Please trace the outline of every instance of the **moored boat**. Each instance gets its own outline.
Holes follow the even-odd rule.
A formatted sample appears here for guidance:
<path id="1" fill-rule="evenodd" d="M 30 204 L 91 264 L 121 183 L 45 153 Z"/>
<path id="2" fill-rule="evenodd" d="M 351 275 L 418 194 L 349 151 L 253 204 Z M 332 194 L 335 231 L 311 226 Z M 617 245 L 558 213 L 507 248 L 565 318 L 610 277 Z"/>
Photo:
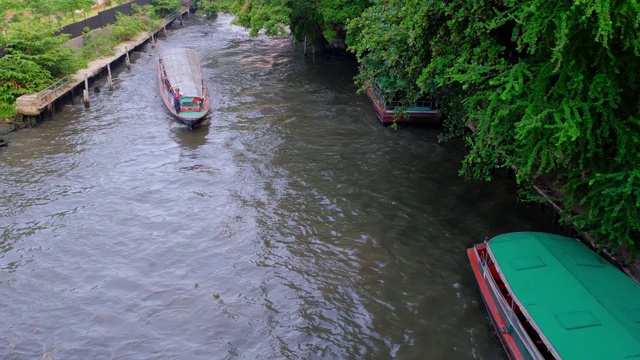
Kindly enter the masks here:
<path id="1" fill-rule="evenodd" d="M 202 122 L 209 111 L 210 99 L 209 92 L 204 77 L 203 72 L 195 51 L 191 49 L 179 48 L 175 48 L 162 53 L 158 59 L 158 78 L 160 94 L 167 108 L 177 120 L 186 125 L 192 127 Z M 180 93 L 177 105 L 174 96 L 176 92 Z"/>
<path id="2" fill-rule="evenodd" d="M 417 123 L 440 123 L 442 120 L 441 112 L 439 109 L 437 101 L 424 99 L 416 101 L 412 106 L 403 106 L 401 102 L 396 100 L 389 100 L 385 98 L 378 86 L 367 86 L 367 95 L 373 106 L 377 116 L 383 124 L 402 123 L 406 123 L 410 122 Z"/>
<path id="3" fill-rule="evenodd" d="M 502 234 L 484 243 L 478 244 L 467 251 L 481 294 L 498 335 L 510 359 L 560 359 L 569 360 L 608 359 L 640 359 L 640 285 L 576 239 L 551 234 L 532 232 Z"/>

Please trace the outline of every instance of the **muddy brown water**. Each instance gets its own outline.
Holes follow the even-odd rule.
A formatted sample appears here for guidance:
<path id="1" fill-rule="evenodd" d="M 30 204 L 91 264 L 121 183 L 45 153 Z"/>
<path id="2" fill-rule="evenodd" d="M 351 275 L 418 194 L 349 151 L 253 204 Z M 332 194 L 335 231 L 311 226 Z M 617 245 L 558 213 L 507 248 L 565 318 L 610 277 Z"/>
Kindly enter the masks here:
<path id="1" fill-rule="evenodd" d="M 491 326 L 464 250 L 488 236 L 519 230 L 555 231 L 552 219 L 541 210 L 517 202 L 513 180 L 504 177 L 490 183 L 467 182 L 457 174 L 465 149 L 461 142 L 437 143 L 438 129 L 406 127 L 397 130 L 381 127 L 366 97 L 356 94 L 354 63 L 307 56 L 287 38 L 251 38 L 224 15 L 212 24 L 193 18 L 151 48 L 133 54 L 132 68 L 115 70 L 115 92 L 109 92 L 104 81 L 96 82 L 90 110 L 77 101 L 38 126 L 10 134 L 11 145 L 0 153 L 0 354 L 7 359 L 502 359 L 506 357 Z M 194 47 L 200 55 L 213 97 L 210 121 L 193 131 L 173 122 L 157 93 L 155 60 L 160 49 L 178 46 Z"/>

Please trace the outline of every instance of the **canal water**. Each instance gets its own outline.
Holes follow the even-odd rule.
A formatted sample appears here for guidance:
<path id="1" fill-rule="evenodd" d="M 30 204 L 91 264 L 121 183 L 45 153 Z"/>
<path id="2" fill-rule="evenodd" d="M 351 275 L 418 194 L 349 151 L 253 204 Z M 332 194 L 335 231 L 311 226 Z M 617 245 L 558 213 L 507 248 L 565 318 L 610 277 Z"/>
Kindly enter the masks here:
<path id="1" fill-rule="evenodd" d="M 354 62 L 307 56 L 287 38 L 251 37 L 224 15 L 212 24 L 193 18 L 151 48 L 133 54 L 131 69 L 118 68 L 112 93 L 102 80 L 93 86 L 90 110 L 77 101 L 38 126 L 12 133 L 10 146 L 0 153 L 0 350 L 3 359 L 500 359 L 506 358 L 490 323 L 464 250 L 487 237 L 508 231 L 532 230 L 555 231 L 552 219 L 539 208 L 517 203 L 514 181 L 504 177 L 490 183 L 467 182 L 457 174 L 466 150 L 460 141 L 437 143 L 438 129 L 406 127 L 397 130 L 381 126 L 365 96 L 356 94 Z M 172 121 L 157 92 L 155 61 L 159 50 L 180 46 L 194 48 L 200 56 L 213 98 L 210 122 L 192 131 Z"/>

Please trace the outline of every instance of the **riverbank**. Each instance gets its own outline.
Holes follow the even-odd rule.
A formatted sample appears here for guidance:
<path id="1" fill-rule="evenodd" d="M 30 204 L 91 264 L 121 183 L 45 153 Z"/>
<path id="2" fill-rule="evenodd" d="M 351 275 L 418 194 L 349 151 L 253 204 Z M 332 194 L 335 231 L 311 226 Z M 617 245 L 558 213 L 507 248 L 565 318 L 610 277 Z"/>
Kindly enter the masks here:
<path id="1" fill-rule="evenodd" d="M 149 42 L 153 44 L 159 33 L 163 32 L 177 20 L 182 24 L 184 15 L 189 16 L 189 8 L 184 8 L 172 16 L 163 19 L 160 26 L 155 30 L 141 33 L 132 39 L 121 43 L 114 47 L 114 55 L 99 58 L 88 63 L 87 67 L 78 71 L 73 75 L 66 77 L 44 90 L 37 93 L 22 95 L 16 101 L 16 110 L 17 114 L 8 126 L 4 126 L 1 131 L 9 132 L 22 128 L 32 126 L 46 117 L 55 113 L 56 107 L 66 97 L 72 97 L 80 93 L 85 94 L 85 103 L 90 104 L 88 85 L 105 72 L 110 77 L 111 64 L 123 62 L 129 63 L 129 53 Z M 80 90 L 84 84 L 85 89 Z"/>
<path id="2" fill-rule="evenodd" d="M 621 246 L 613 251 L 610 249 L 602 249 L 603 254 L 613 262 L 624 272 L 640 285 L 640 259 L 630 262 L 633 258 L 625 246 Z M 543 197 L 548 205 L 559 214 L 564 210 L 564 205 L 560 200 L 563 196 L 560 188 L 554 185 L 555 181 L 554 177 L 548 175 L 539 179 L 533 187 L 538 194 Z M 576 230 L 584 241 L 593 248 L 597 248 L 595 239 L 588 233 Z M 580 209 L 576 209 L 574 214 L 579 216 Z"/>
<path id="3" fill-rule="evenodd" d="M 3 137 L 5 136 L 12 132 L 16 130 L 16 126 L 13 124 L 13 120 L 6 118 L 4 119 L 0 119 L 0 149 L 5 147 L 8 145 L 8 141 Z"/>
<path id="4" fill-rule="evenodd" d="M 557 199 L 562 199 L 563 196 L 560 188 L 554 185 L 556 179 L 552 176 L 548 175 L 545 177 L 541 177 L 533 186 L 534 190 L 545 200 L 546 204 L 555 212 L 558 217 L 563 210 L 565 205 Z M 640 259 L 631 262 L 632 257 L 626 247 L 622 246 L 614 251 L 603 249 L 602 251 L 605 256 L 619 268 L 635 281 L 640 284 Z M 591 247 L 597 249 L 596 241 L 590 234 L 578 231 L 573 225 L 572 227 L 580 236 L 582 241 Z M 477 131 L 474 123 L 470 123 L 468 127 L 473 132 Z"/>

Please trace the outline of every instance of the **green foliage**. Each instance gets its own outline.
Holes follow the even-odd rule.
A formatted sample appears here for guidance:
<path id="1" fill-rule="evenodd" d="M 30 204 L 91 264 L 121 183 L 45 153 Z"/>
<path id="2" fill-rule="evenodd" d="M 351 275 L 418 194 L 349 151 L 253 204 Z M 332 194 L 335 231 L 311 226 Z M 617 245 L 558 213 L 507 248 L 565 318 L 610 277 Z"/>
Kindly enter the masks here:
<path id="1" fill-rule="evenodd" d="M 33 61 L 26 59 L 19 55 L 11 54 L 0 58 L 0 117 L 9 117 L 13 115 L 15 110 L 15 99 L 21 95 L 34 92 L 46 87 L 53 82 L 53 78 L 49 72 Z"/>
<path id="2" fill-rule="evenodd" d="M 117 20 L 115 24 L 93 32 L 83 29 L 83 37 L 84 45 L 81 54 L 62 44 L 69 40 L 68 35 L 53 36 L 59 29 L 44 12 L 38 16 L 14 16 L 3 30 L 0 39 L 0 46 L 4 47 L 7 55 L 0 59 L 0 116 L 10 116 L 14 113 L 15 99 L 20 95 L 37 92 L 48 86 L 58 78 L 73 73 L 86 65 L 86 61 L 99 57 L 113 54 L 113 47 L 122 41 L 132 38 L 143 31 L 159 27 L 159 21 L 152 19 L 153 7 L 132 5 L 133 15 L 128 17 L 117 13 Z M 39 3 L 50 7 L 56 4 L 54 0 Z M 0 0 L 0 11 L 6 11 L 5 2 Z"/>
<path id="3" fill-rule="evenodd" d="M 367 8 L 360 17 L 353 20 L 347 27 L 348 34 L 347 42 L 351 51 L 355 53 L 362 65 L 361 70 L 355 79 L 364 89 L 371 78 L 378 82 L 386 98 L 398 97 L 407 104 L 411 103 L 424 94 L 417 82 L 423 69 L 430 62 L 429 41 L 428 36 L 422 32 L 424 24 L 415 19 L 425 15 L 427 5 L 419 2 L 411 5 L 390 7 L 381 4 Z"/>
<path id="4" fill-rule="evenodd" d="M 204 15 L 207 19 L 211 20 L 215 20 L 217 17 L 219 12 L 223 11 L 222 7 L 217 1 L 213 0 L 197 0 L 197 9 L 198 7 L 197 14 Z"/>
<path id="5" fill-rule="evenodd" d="M 14 113 L 15 100 L 18 96 L 28 93 L 37 92 L 52 83 L 56 77 L 75 72 L 84 63 L 72 49 L 60 46 L 69 39 L 68 35 L 53 36 L 58 29 L 50 23 L 41 22 L 37 18 L 23 17 L 14 17 L 9 28 L 5 29 L 6 36 L 2 40 L 1 45 L 5 47 L 6 56 L 0 58 L 0 116 L 10 116 Z"/>
<path id="6" fill-rule="evenodd" d="M 182 4 L 181 0 L 153 0 L 152 4 L 158 15 L 158 16 L 163 17 L 172 13 L 182 8 Z"/>
<path id="7" fill-rule="evenodd" d="M 152 19 L 153 8 L 148 5 L 141 7 L 134 4 L 132 7 L 132 16 L 127 16 L 121 13 L 116 13 L 116 22 L 113 24 L 104 28 L 95 30 L 89 33 L 83 35 L 83 47 L 82 52 L 85 59 L 92 60 L 101 57 L 113 55 L 115 46 L 124 41 L 133 39 L 143 31 L 148 31 L 159 27 L 159 21 Z"/>
<path id="8" fill-rule="evenodd" d="M 86 12 L 88 12 L 94 4 L 94 0 L 45 0 L 45 2 L 52 3 L 54 8 L 64 13 L 70 14 L 75 21 L 75 10 L 82 10 L 84 18 L 86 19 Z"/>
<path id="9" fill-rule="evenodd" d="M 319 45 L 334 41 L 337 30 L 342 30 L 343 26 L 351 19 L 361 14 L 364 9 L 372 3 L 368 0 L 311 0 L 223 0 L 219 1 L 211 0 L 198 0 L 198 7 L 203 3 L 211 3 L 218 7 L 210 10 L 224 11 L 236 15 L 236 23 L 249 29 L 253 37 L 263 29 L 267 35 L 286 35 L 286 27 L 289 26 L 294 37 L 298 41 L 306 40 L 312 45 Z"/>
<path id="10" fill-rule="evenodd" d="M 94 59 L 113 55 L 115 43 L 113 39 L 113 26 L 108 26 L 103 29 L 99 29 L 92 31 L 83 34 L 83 41 L 82 56 L 89 61 Z"/>
<path id="11" fill-rule="evenodd" d="M 264 29 L 267 35 L 286 35 L 285 26 L 289 24 L 289 16 L 291 11 L 286 0 L 265 0 L 261 1 L 249 0 L 236 0 L 236 6 L 228 6 L 237 17 L 236 22 L 241 25 L 250 29 L 251 36 L 256 36 L 260 30 Z M 243 4 L 239 8 L 240 3 Z"/>
<path id="12" fill-rule="evenodd" d="M 577 187 L 585 187 L 576 191 L 585 195 L 578 204 L 586 209 L 586 212 L 580 215 L 572 215 L 570 219 L 582 228 L 587 229 L 599 240 L 599 246 L 615 250 L 622 244 L 632 250 L 634 256 L 638 255 L 639 240 L 638 235 L 640 235 L 637 225 L 640 221 L 638 210 L 640 206 L 640 170 L 635 169 L 606 174 L 596 174 L 588 184 L 579 183 Z"/>
<path id="13" fill-rule="evenodd" d="M 116 15 L 116 22 L 111 26 L 112 30 L 110 34 L 111 38 L 109 42 L 115 44 L 128 40 L 132 39 L 145 29 L 144 28 L 143 24 L 138 21 L 139 20 L 132 16 L 127 16 L 123 14 L 118 12 Z"/>
<path id="14" fill-rule="evenodd" d="M 364 10 L 370 6 L 372 2 L 368 0 L 322 0 L 317 2 L 317 12 L 319 16 L 318 22 L 322 30 L 324 37 L 328 42 L 332 42 L 337 36 L 336 31 L 340 29 L 352 19 L 356 18 L 362 14 Z M 303 10 L 307 5 L 307 1 L 295 1 L 294 10 Z M 292 22 L 292 25 L 296 24 Z"/>
<path id="15" fill-rule="evenodd" d="M 562 190 L 562 201 L 568 205 L 563 219 L 596 236 L 599 245 L 614 249 L 623 244 L 636 254 L 640 249 L 640 201 L 638 175 L 640 155 L 640 109 L 637 103 L 640 93 L 640 38 L 638 34 L 640 7 L 639 3 L 620 0 L 607 2 L 596 0 L 550 2 L 539 0 L 464 0 L 455 2 L 406 0 L 375 4 L 348 25 L 348 43 L 363 66 L 357 79 L 362 86 L 369 79 L 393 79 L 382 84 L 385 92 L 399 94 L 407 101 L 426 94 L 437 94 L 445 99 L 446 129 L 457 135 L 467 126 L 475 126 L 476 132 L 466 137 L 470 151 L 463 164 L 462 175 L 489 180 L 496 168 L 515 168 L 518 183 L 525 184 L 551 173 Z"/>
<path id="16" fill-rule="evenodd" d="M 47 71 L 54 77 L 61 76 L 71 73 L 78 69 L 82 64 L 81 60 L 71 48 L 60 46 L 65 42 L 69 40 L 69 35 L 63 35 L 53 36 L 58 29 L 50 24 L 41 22 L 34 18 L 24 17 L 21 21 L 13 23 L 7 33 L 7 38 L 4 44 L 5 49 L 5 53 L 13 55 L 20 58 L 34 62 Z"/>

